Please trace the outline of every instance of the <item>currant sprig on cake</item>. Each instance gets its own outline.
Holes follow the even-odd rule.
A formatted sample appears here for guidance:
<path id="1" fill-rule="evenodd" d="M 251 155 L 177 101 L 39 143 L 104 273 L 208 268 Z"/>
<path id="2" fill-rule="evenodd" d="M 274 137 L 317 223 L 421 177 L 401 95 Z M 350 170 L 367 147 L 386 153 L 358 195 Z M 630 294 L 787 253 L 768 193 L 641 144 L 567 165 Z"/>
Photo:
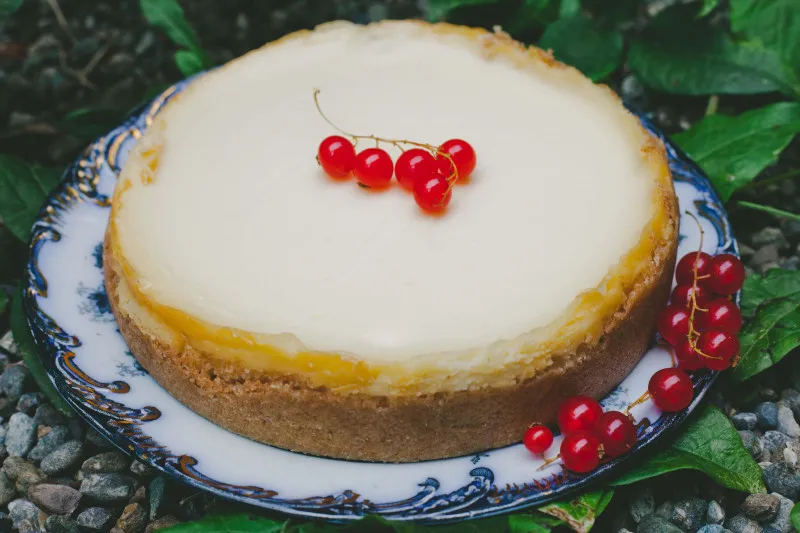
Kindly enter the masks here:
<path id="1" fill-rule="evenodd" d="M 368 189 L 384 189 L 390 186 L 393 175 L 403 188 L 412 192 L 417 205 L 424 211 L 430 213 L 442 213 L 451 201 L 454 184 L 466 181 L 476 166 L 476 152 L 469 143 L 461 139 L 450 139 L 438 146 L 410 140 L 379 137 L 375 135 L 357 135 L 341 129 L 330 120 L 322 110 L 319 101 L 320 89 L 315 89 L 314 99 L 317 110 L 324 120 L 342 135 L 333 135 L 326 138 L 320 143 L 317 155 L 317 162 L 331 178 L 342 180 L 354 176 L 358 184 Z M 402 152 L 395 163 L 386 150 L 380 147 L 382 143 L 398 148 Z M 355 152 L 359 140 L 375 142 L 376 146 Z"/>

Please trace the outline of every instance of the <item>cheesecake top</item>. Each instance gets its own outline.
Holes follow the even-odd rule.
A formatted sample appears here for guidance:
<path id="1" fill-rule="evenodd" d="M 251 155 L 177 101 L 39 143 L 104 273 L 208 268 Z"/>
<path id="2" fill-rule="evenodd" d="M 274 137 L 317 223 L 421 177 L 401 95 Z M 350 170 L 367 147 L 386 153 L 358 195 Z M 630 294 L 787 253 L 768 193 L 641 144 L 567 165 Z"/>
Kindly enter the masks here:
<path id="1" fill-rule="evenodd" d="M 610 279 L 640 273 L 635 261 L 647 262 L 660 202 L 658 182 L 666 172 L 660 152 L 654 158 L 653 141 L 608 89 L 597 85 L 538 50 L 527 51 L 503 35 L 413 22 L 387 22 L 367 26 L 333 23 L 277 41 L 196 79 L 164 108 L 127 158 L 114 199 L 112 224 L 115 246 L 138 293 L 157 305 L 209 325 L 273 340 L 287 352 L 306 350 L 344 354 L 371 363 L 399 363 L 460 352 L 475 360 L 490 352 L 501 358 L 521 349 L 534 332 L 571 323 L 565 312 L 601 310 Z M 468 184 L 456 186 L 446 214 L 434 217 L 420 211 L 407 191 L 396 185 L 379 193 L 327 177 L 314 158 L 321 139 L 337 133 L 319 114 L 312 99 L 315 88 L 329 118 L 349 131 L 437 144 L 451 138 L 467 139 L 476 150 L 478 164 Z M 387 148 L 395 160 L 400 151 Z"/>

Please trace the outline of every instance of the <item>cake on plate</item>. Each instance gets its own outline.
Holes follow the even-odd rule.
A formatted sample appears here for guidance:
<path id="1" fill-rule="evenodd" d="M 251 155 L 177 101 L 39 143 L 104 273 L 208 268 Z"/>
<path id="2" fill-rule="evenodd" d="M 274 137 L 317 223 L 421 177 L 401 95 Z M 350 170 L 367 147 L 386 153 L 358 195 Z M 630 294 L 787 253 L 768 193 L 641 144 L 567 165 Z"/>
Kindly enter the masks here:
<path id="1" fill-rule="evenodd" d="M 503 33 L 442 24 L 392 20 L 364 26 L 337 22 L 289 35 L 194 80 L 159 113 L 126 158 L 115 192 L 104 248 L 106 286 L 113 311 L 132 353 L 163 387 L 197 413 L 234 432 L 286 449 L 336 458 L 398 462 L 452 457 L 518 442 L 531 422 L 551 422 L 562 399 L 579 393 L 600 398 L 630 373 L 654 337 L 656 316 L 668 298 L 677 244 L 677 204 L 663 148 L 607 87 L 597 85 L 540 49 L 524 47 Z M 478 159 L 468 183 L 455 183 L 447 209 L 437 217 L 419 209 L 405 189 L 396 185 L 379 190 L 356 186 L 353 179 L 330 179 L 315 160 L 320 141 L 336 132 L 314 103 L 317 95 L 328 120 L 350 131 L 438 145 L 448 138 L 468 139 Z M 389 144 L 386 149 L 395 160 L 401 149 Z M 359 140 L 357 150 L 375 145 Z"/>

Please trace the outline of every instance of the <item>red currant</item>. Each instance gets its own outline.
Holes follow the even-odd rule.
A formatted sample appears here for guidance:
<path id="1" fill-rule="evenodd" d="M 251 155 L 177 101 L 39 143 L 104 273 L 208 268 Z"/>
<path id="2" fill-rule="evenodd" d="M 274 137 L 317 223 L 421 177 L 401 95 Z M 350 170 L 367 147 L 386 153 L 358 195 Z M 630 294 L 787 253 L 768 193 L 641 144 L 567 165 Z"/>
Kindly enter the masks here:
<path id="1" fill-rule="evenodd" d="M 709 288 L 715 293 L 723 295 L 733 294 L 741 288 L 745 277 L 745 269 L 743 263 L 736 256 L 729 254 L 722 254 L 712 258 L 709 267 L 709 273 L 710 277 L 706 281 Z"/>
<path id="2" fill-rule="evenodd" d="M 705 367 L 704 358 L 698 354 L 687 336 L 675 346 L 675 355 L 678 361 L 678 365 L 683 371 L 692 372 Z"/>
<path id="3" fill-rule="evenodd" d="M 471 145 L 465 141 L 460 139 L 452 139 L 443 143 L 438 149 L 437 159 L 439 172 L 449 180 L 453 177 L 454 173 L 453 164 L 460 180 L 465 181 L 473 171 L 476 165 L 476 155 L 475 151 Z M 441 154 L 447 154 L 451 157 L 449 158 Z"/>
<path id="4" fill-rule="evenodd" d="M 696 267 L 698 277 L 706 276 L 708 274 L 710 255 L 700 251 L 695 252 L 691 252 L 682 257 L 677 265 L 675 277 L 678 284 L 692 284 L 694 279 L 695 272 L 694 271 Z"/>
<path id="5" fill-rule="evenodd" d="M 695 305 L 703 309 L 709 301 L 711 296 L 703 285 L 699 284 L 695 286 L 691 285 L 679 285 L 674 288 L 672 292 L 671 299 L 672 304 L 687 308 L 691 308 L 692 304 L 692 294 L 694 294 Z"/>
<path id="6" fill-rule="evenodd" d="M 735 335 L 740 330 L 743 321 L 741 313 L 738 307 L 731 301 L 723 298 L 712 301 L 705 306 L 708 311 L 696 314 L 697 322 L 697 329 L 702 331 L 709 330 L 715 330 L 727 332 Z"/>
<path id="7" fill-rule="evenodd" d="M 418 148 L 413 148 L 402 153 L 395 163 L 395 174 L 398 182 L 406 189 L 410 191 L 414 189 L 414 184 L 418 181 L 432 177 L 437 171 L 437 164 L 436 160 L 428 151 Z"/>
<path id="8" fill-rule="evenodd" d="M 701 334 L 697 341 L 697 348 L 701 355 L 705 366 L 710 369 L 719 371 L 727 369 L 731 364 L 734 357 L 738 354 L 740 346 L 736 336 L 726 332 L 710 330 Z"/>
<path id="9" fill-rule="evenodd" d="M 357 181 L 364 186 L 371 188 L 383 188 L 389 185 L 393 174 L 393 164 L 391 158 L 387 152 L 380 148 L 369 148 L 362 151 L 356 155 L 354 173 Z"/>
<path id="10" fill-rule="evenodd" d="M 419 207 L 423 210 L 430 213 L 440 213 L 446 209 L 451 199 L 452 195 L 451 187 L 446 178 L 439 174 L 436 174 L 431 177 L 426 179 L 421 179 L 414 184 L 413 192 L 415 200 Z"/>
<path id="11" fill-rule="evenodd" d="M 675 305 L 668 305 L 660 314 L 658 320 L 658 331 L 667 342 L 673 346 L 678 344 L 680 340 L 688 335 L 689 329 L 689 321 L 690 313 L 686 308 Z"/>
<path id="12" fill-rule="evenodd" d="M 601 454 L 601 444 L 597 437 L 588 432 L 578 432 L 567 435 L 563 440 L 560 447 L 560 455 L 565 467 L 572 472 L 581 473 L 586 473 L 591 471 L 598 466 Z"/>
<path id="13" fill-rule="evenodd" d="M 624 454 L 630 451 L 636 443 L 636 429 L 630 418 L 624 414 L 618 411 L 610 411 L 603 414 L 598 421 L 595 431 L 595 434 L 603 446 L 604 453 L 611 457 L 616 457 Z"/>
<path id="14" fill-rule="evenodd" d="M 318 150 L 317 160 L 327 174 L 331 177 L 337 179 L 342 179 L 347 178 L 354 169 L 356 156 L 353 144 L 347 139 L 341 136 L 329 136 L 322 141 Z"/>
<path id="15" fill-rule="evenodd" d="M 523 445 L 533 454 L 543 454 L 549 449 L 553 442 L 554 438 L 552 431 L 548 427 L 538 424 L 528 427 L 523 438 Z"/>
<path id="16" fill-rule="evenodd" d="M 691 380 L 685 372 L 677 368 L 666 368 L 656 372 L 651 378 L 648 385 L 648 391 L 657 407 L 666 412 L 676 412 L 685 408 L 691 403 L 693 396 L 693 388 Z"/>
<path id="17" fill-rule="evenodd" d="M 603 412 L 602 408 L 596 400 L 587 396 L 573 396 L 562 403 L 557 414 L 557 422 L 560 429 L 563 434 L 568 434 L 580 431 L 592 431 Z"/>

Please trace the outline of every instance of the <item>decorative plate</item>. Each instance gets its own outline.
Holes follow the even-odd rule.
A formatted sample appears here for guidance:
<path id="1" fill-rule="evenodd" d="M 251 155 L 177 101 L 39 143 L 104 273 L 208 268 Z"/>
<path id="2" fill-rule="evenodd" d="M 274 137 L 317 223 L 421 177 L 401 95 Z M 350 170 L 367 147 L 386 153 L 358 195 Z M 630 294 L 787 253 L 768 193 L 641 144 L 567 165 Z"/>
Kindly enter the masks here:
<path id="1" fill-rule="evenodd" d="M 27 316 L 45 368 L 60 393 L 88 423 L 122 449 L 183 482 L 229 499 L 295 515 L 344 521 L 375 513 L 388 519 L 441 522 L 481 517 L 544 503 L 583 489 L 621 466 L 680 423 L 694 410 L 716 375 L 703 372 L 694 377 L 695 399 L 687 411 L 663 415 L 649 400 L 632 410 L 640 424 L 638 445 L 630 454 L 608 462 L 587 476 L 566 473 L 557 462 L 540 471 L 542 461 L 531 456 L 521 444 L 452 459 L 405 464 L 379 464 L 312 457 L 267 446 L 230 433 L 190 411 L 161 388 L 133 358 L 117 328 L 103 285 L 102 244 L 115 180 L 129 150 L 166 102 L 186 86 L 186 80 L 165 92 L 141 112 L 91 145 L 64 175 L 62 183 L 48 199 L 32 231 L 25 298 Z M 699 229 L 685 211 L 695 214 L 705 229 L 704 251 L 736 253 L 736 246 L 721 202 L 697 166 L 642 117 L 643 124 L 666 144 L 682 212 L 679 255 L 698 249 Z M 653 371 L 672 365 L 671 354 L 654 340 L 653 347 L 621 385 L 602 401 L 605 409 L 622 409 L 642 394 Z"/>

